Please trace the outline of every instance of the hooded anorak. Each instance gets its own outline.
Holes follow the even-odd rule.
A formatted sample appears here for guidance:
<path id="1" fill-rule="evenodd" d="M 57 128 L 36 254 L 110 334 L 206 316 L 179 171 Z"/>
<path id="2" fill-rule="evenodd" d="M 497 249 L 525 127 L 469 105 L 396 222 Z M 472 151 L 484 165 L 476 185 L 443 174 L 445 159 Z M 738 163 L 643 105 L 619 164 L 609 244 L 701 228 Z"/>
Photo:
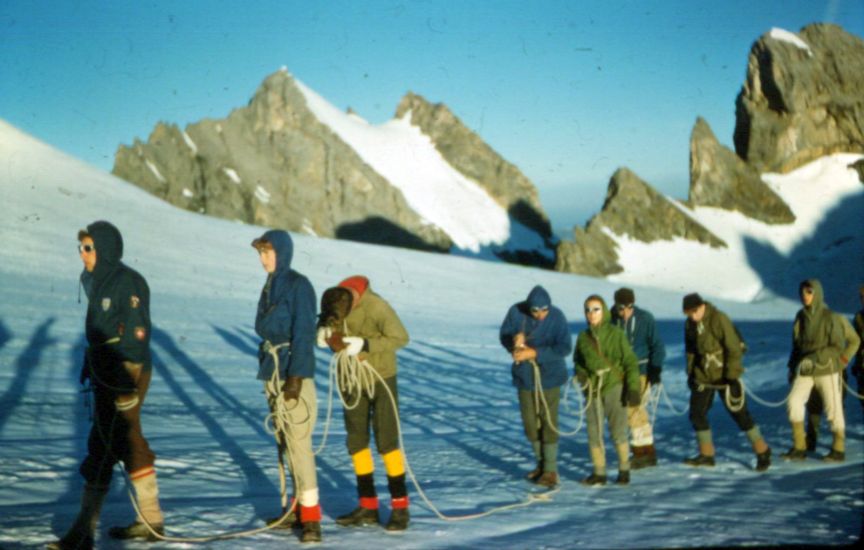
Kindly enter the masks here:
<path id="1" fill-rule="evenodd" d="M 559 387 L 567 382 L 566 358 L 572 350 L 572 338 L 568 322 L 562 311 L 551 304 L 551 297 L 543 287 L 538 285 L 533 288 L 525 301 L 517 303 L 510 307 L 500 328 L 499 337 L 502 346 L 512 354 L 514 350 L 514 338 L 517 333 L 525 334 L 525 345 L 536 350 L 537 355 L 535 361 L 540 367 L 540 383 L 544 389 Z M 535 390 L 535 384 L 533 367 L 530 360 L 512 363 L 512 384 L 520 390 Z M 530 312 L 532 307 L 540 308 L 548 306 L 548 314 L 542 321 L 534 318 Z"/>
<path id="2" fill-rule="evenodd" d="M 580 383 L 590 382 L 592 388 L 601 388 L 601 394 L 605 395 L 614 388 L 624 384 L 625 392 L 634 389 L 638 391 L 640 387 L 638 360 L 629 343 L 623 330 L 611 324 L 611 314 L 603 299 L 596 298 L 602 305 L 602 322 L 596 327 L 589 326 L 578 334 L 574 355 L 575 373 Z"/>
<path id="3" fill-rule="evenodd" d="M 822 285 L 817 279 L 809 279 L 802 284 L 802 288 L 808 286 L 813 289 L 813 299 L 810 305 L 802 307 L 797 313 L 793 326 L 792 349 L 787 366 L 793 370 L 797 369 L 799 375 L 808 376 L 822 376 L 842 371 L 846 365 L 841 359 L 845 354 L 846 359 L 851 357 L 858 342 L 853 347 L 846 339 L 843 326 L 825 303 Z"/>
<path id="4" fill-rule="evenodd" d="M 685 349 L 687 357 L 687 373 L 692 382 L 698 384 L 721 384 L 728 380 L 738 379 L 744 372 L 742 361 L 743 353 L 742 342 L 730 318 L 709 302 L 704 302 L 705 312 L 700 322 L 695 322 L 688 318 L 685 322 Z"/>
<path id="5" fill-rule="evenodd" d="M 276 254 L 276 270 L 268 275 L 259 300 L 254 330 L 264 341 L 259 352 L 258 380 L 270 380 L 275 370 L 274 358 L 267 348 L 280 346 L 276 351 L 279 360 L 280 376 L 283 380 L 289 376 L 308 378 L 314 377 L 314 344 L 316 336 L 316 309 L 317 301 L 313 287 L 307 278 L 291 268 L 293 253 L 293 243 L 289 234 L 282 230 L 270 230 L 261 237 L 271 244 Z"/>
<path id="6" fill-rule="evenodd" d="M 345 336 L 357 336 L 367 341 L 368 351 L 361 354 L 361 358 L 365 359 L 382 378 L 389 378 L 397 375 L 397 362 L 396 351 L 409 343 L 409 336 L 407 331 L 393 308 L 382 298 L 370 289 L 366 288 L 359 302 L 351 311 L 345 319 L 346 332 Z"/>

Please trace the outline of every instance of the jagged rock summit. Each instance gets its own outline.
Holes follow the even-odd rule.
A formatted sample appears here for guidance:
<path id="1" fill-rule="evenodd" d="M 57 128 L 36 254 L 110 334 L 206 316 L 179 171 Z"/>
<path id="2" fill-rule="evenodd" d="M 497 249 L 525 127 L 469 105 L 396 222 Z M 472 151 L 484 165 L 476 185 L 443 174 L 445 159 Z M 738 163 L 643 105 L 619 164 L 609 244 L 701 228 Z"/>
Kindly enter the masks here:
<path id="1" fill-rule="evenodd" d="M 733 140 L 737 154 L 759 172 L 787 172 L 817 158 L 836 152 L 864 153 L 864 40 L 847 32 L 837 25 L 820 23 L 806 26 L 797 34 L 774 28 L 754 42 L 749 55 L 746 80 L 736 101 L 736 122 Z"/>
<path id="2" fill-rule="evenodd" d="M 814 24 L 803 28 L 799 34 L 773 29 L 758 39 L 751 48 L 745 82 L 736 102 L 735 152 L 720 144 L 705 119 L 697 117 L 690 139 L 690 184 L 688 201 L 680 206 L 665 198 L 627 169 L 619 169 L 611 179 L 603 208 L 584 228 L 574 227 L 574 241 L 560 241 L 556 250 L 556 270 L 598 276 L 613 275 L 622 271 L 616 238 L 625 238 L 646 242 L 681 238 L 717 247 L 726 244 L 693 218 L 695 207 L 710 207 L 739 212 L 748 218 L 768 224 L 792 224 L 796 219 L 790 207 L 762 178 L 763 172 L 787 172 L 821 157 L 834 153 L 864 153 L 864 42 L 835 25 Z"/>
<path id="3" fill-rule="evenodd" d="M 132 145 L 118 147 L 113 173 L 180 207 L 210 215 L 315 235 L 444 252 L 454 247 L 454 237 L 414 207 L 403 192 L 328 123 L 314 109 L 307 90 L 284 69 L 267 77 L 247 106 L 236 109 L 222 120 L 203 120 L 181 129 L 174 124 L 158 123 L 146 143 L 136 139 Z M 504 160 L 464 125 L 443 104 L 433 105 L 411 92 L 399 104 L 397 119 L 409 116 L 412 123 L 427 135 L 448 165 L 440 170 L 460 173 L 461 186 L 475 185 L 492 200 L 488 204 L 497 204 L 506 223 L 507 216 L 534 231 L 539 242 L 547 244 L 551 233 L 548 220 L 540 205 L 535 188 L 516 167 Z M 518 247 L 506 249 L 505 243 L 488 242 L 491 248 L 502 257 L 533 258 L 534 251 L 520 257 Z M 372 128 L 355 114 L 337 116 L 350 117 Z"/>

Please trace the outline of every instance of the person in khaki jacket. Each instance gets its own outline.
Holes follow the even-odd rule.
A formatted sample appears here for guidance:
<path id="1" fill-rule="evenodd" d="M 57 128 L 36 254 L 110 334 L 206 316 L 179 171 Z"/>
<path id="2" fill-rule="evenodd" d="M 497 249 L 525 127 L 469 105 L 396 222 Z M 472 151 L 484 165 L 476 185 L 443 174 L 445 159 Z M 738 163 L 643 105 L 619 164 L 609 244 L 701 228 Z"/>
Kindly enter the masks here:
<path id="1" fill-rule="evenodd" d="M 342 394 L 344 402 L 357 405 L 351 408 L 345 407 L 343 411 L 347 435 L 347 445 L 357 476 L 359 504 L 354 510 L 336 519 L 337 524 L 344 526 L 361 526 L 379 523 L 378 499 L 374 481 L 374 467 L 370 444 L 370 427 L 374 431 L 376 446 L 384 462 L 391 496 L 391 516 L 386 526 L 388 531 L 400 531 L 406 529 L 409 523 L 408 498 L 403 456 L 399 446 L 397 372 L 396 350 L 408 344 L 409 336 L 397 314 L 388 303 L 371 289 L 367 277 L 357 275 L 343 280 L 338 286 L 349 291 L 352 296 L 351 310 L 342 322 L 342 332 L 335 331 L 325 336 L 319 331 L 319 343 L 324 337 L 334 352 L 344 349 L 347 354 L 366 361 L 381 378 L 375 377 L 372 394 L 361 388 L 356 394 Z"/>
<path id="2" fill-rule="evenodd" d="M 682 309 L 687 317 L 685 324 L 685 349 L 687 357 L 688 385 L 691 391 L 689 415 L 696 434 L 699 450 L 699 455 L 685 460 L 685 464 L 693 466 L 715 466 L 715 450 L 708 418 L 708 413 L 717 391 L 723 391 L 723 404 L 741 431 L 745 432 L 757 456 L 756 471 L 766 471 L 770 466 L 771 450 L 762 436 L 758 427 L 753 420 L 744 400 L 743 387 L 739 381 L 744 369 L 742 365 L 743 347 L 741 339 L 728 316 L 710 303 L 703 300 L 699 294 L 694 293 L 684 296 Z"/>
<path id="3" fill-rule="evenodd" d="M 837 462 L 845 460 L 845 421 L 842 400 L 842 383 L 840 375 L 850 357 L 856 351 L 857 343 L 848 342 L 844 347 L 844 332 L 842 324 L 825 303 L 821 283 L 816 279 L 808 279 L 799 284 L 799 294 L 803 308 L 797 313 L 793 326 L 792 348 L 788 364 L 792 385 L 787 404 L 789 420 L 792 426 L 793 447 L 782 456 L 788 460 L 803 460 L 807 458 L 805 430 L 804 426 L 805 404 L 814 388 L 820 394 L 833 435 L 832 449 L 822 459 Z"/>

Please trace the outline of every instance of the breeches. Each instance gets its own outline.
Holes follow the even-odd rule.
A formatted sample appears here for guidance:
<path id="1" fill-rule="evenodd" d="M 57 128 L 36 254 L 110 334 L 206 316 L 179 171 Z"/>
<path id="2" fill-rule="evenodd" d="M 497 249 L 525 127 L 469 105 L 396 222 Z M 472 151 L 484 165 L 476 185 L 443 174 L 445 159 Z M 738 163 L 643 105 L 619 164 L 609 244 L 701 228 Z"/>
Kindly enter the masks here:
<path id="1" fill-rule="evenodd" d="M 598 397 L 593 395 L 589 404 L 586 417 L 589 447 L 601 447 L 603 438 L 603 423 L 604 417 L 608 423 L 613 442 L 617 445 L 627 443 L 627 410 L 622 401 L 622 386 L 620 382 Z"/>
<path id="2" fill-rule="evenodd" d="M 530 390 L 518 390 L 518 396 L 525 435 L 530 442 L 540 441 L 545 444 L 556 443 L 559 438 L 558 433 L 551 426 L 558 430 L 558 416 L 560 397 L 560 387 L 543 390 L 543 396 L 548 406 L 548 415 L 542 401 L 539 401 L 539 396 L 535 396 L 535 392 Z"/>
<path id="3" fill-rule="evenodd" d="M 803 422 L 805 415 L 805 406 L 811 393 L 815 389 L 821 397 L 832 432 L 841 433 L 845 432 L 845 422 L 842 398 L 842 385 L 839 373 L 829 375 L 815 376 L 795 376 L 787 403 L 787 409 L 790 422 Z"/>
<path id="4" fill-rule="evenodd" d="M 347 435 L 347 445 L 348 451 L 351 456 L 370 446 L 370 427 L 374 432 L 377 451 L 383 455 L 399 448 L 398 427 L 398 409 L 397 376 L 391 376 L 382 382 L 376 378 L 374 389 L 374 396 L 370 396 L 366 391 L 361 391 L 359 395 L 355 394 L 343 395 L 344 401 L 350 405 L 357 404 L 353 408 L 343 407 L 343 414 Z M 392 403 L 386 388 L 388 388 L 393 397 Z"/>
<path id="5" fill-rule="evenodd" d="M 94 381 L 94 416 L 88 440 L 88 453 L 78 470 L 88 483 L 106 486 L 110 484 L 114 465 L 119 461 L 123 461 L 124 469 L 128 472 L 133 472 L 142 468 L 154 466 L 155 456 L 142 432 L 140 414 L 151 378 L 151 371 L 143 369 L 141 364 L 125 363 L 117 367 L 124 369 L 135 386 L 136 393 L 120 393 L 116 389 L 99 383 L 98 379 Z M 118 410 L 118 404 L 127 403 L 133 396 L 137 397 L 137 404 L 126 410 Z"/>
<path id="6" fill-rule="evenodd" d="M 295 493 L 298 497 L 301 505 L 312 505 L 317 504 L 317 480 L 315 456 L 312 447 L 312 434 L 314 430 L 317 417 L 317 402 L 315 385 L 313 378 L 303 378 L 299 398 L 295 406 L 286 412 L 288 419 L 288 426 L 287 433 L 280 434 L 278 441 L 279 451 L 285 458 L 295 484 Z M 265 383 L 265 390 L 272 413 L 272 402 Z M 315 495 L 310 494 L 311 490 Z"/>
<path id="7" fill-rule="evenodd" d="M 714 401 L 716 390 L 711 388 L 705 388 L 701 390 L 694 387 L 691 391 L 689 417 L 692 425 L 696 431 L 703 431 L 711 429 L 708 420 L 708 412 Z M 754 427 L 755 424 L 745 403 L 741 409 L 736 411 L 731 410 L 721 394 L 721 400 L 727 411 L 741 431 L 747 431 Z"/>

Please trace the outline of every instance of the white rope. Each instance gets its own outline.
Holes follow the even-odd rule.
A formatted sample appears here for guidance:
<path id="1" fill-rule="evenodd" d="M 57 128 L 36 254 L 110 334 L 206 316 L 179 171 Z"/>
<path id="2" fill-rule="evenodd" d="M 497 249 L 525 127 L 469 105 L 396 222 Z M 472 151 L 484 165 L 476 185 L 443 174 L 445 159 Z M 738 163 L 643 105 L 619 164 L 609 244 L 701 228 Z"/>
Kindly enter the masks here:
<path id="1" fill-rule="evenodd" d="M 689 407 L 689 405 L 682 410 L 676 409 L 664 385 L 661 382 L 659 385 L 661 394 L 669 409 L 677 416 L 687 414 Z"/>
<path id="2" fill-rule="evenodd" d="M 263 527 L 224 533 L 203 537 L 174 537 L 158 533 L 142 514 L 128 474 L 123 471 L 127 484 L 127 489 L 133 508 L 153 538 L 169 542 L 177 542 L 200 543 L 246 537 L 274 529 L 285 521 L 296 509 L 298 500 L 294 499 L 290 507 L 287 506 L 287 478 L 284 467 L 283 456 L 284 448 L 278 437 L 295 440 L 309 435 L 298 436 L 294 432 L 294 426 L 299 424 L 291 421 L 290 412 L 303 403 L 308 414 L 312 414 L 309 406 L 304 399 L 297 399 L 292 407 L 288 407 L 281 389 L 279 370 L 278 350 L 289 345 L 288 343 L 273 346 L 265 341 L 265 348 L 274 358 L 274 373 L 265 385 L 268 398 L 271 404 L 272 411 L 265 419 L 265 429 L 275 437 L 279 448 L 280 484 L 280 495 L 284 513 L 280 518 Z M 288 452 L 288 456 L 292 464 L 291 470 L 293 471 L 293 452 Z M 299 449 L 291 448 L 295 452 Z"/>
<path id="3" fill-rule="evenodd" d="M 844 387 L 846 389 L 848 393 L 856 397 L 860 400 L 864 400 L 864 395 L 859 394 L 850 387 L 847 383 L 845 379 L 841 376 L 841 380 Z"/>
<path id="4" fill-rule="evenodd" d="M 590 405 L 590 395 L 587 403 L 583 409 L 580 405 L 579 416 L 579 421 L 577 426 L 574 431 L 570 432 L 560 431 L 558 427 L 551 422 L 551 415 L 548 403 L 545 396 L 541 381 L 540 367 L 536 361 L 532 359 L 530 362 L 532 366 L 534 378 L 534 384 L 535 406 L 542 405 L 545 412 L 548 426 L 555 432 L 561 436 L 567 437 L 576 435 L 581 430 L 585 413 Z"/>
<path id="5" fill-rule="evenodd" d="M 747 393 L 753 400 L 762 405 L 771 408 L 775 408 L 780 407 L 786 404 L 789 398 L 789 394 L 781 402 L 772 402 L 766 401 L 760 398 L 755 394 L 749 388 L 745 388 Z"/>
<path id="6" fill-rule="evenodd" d="M 382 376 L 365 360 L 361 360 L 356 356 L 349 356 L 344 349 L 335 354 L 344 356 L 337 361 L 340 366 L 347 365 L 351 368 L 347 372 L 357 374 L 362 377 L 363 382 L 348 380 L 350 387 L 358 388 L 363 387 L 368 379 L 379 381 L 386 392 L 393 408 L 399 442 L 406 473 L 411 480 L 421 498 L 438 518 L 447 521 L 462 521 L 481 518 L 498 512 L 526 507 L 538 502 L 551 501 L 551 496 L 560 491 L 561 487 L 538 494 L 533 494 L 523 501 L 507 505 L 496 507 L 480 513 L 457 516 L 444 514 L 435 506 L 423 490 L 409 463 L 405 448 L 402 430 L 395 397 Z M 363 374 L 358 374 L 364 371 L 368 371 Z"/>

